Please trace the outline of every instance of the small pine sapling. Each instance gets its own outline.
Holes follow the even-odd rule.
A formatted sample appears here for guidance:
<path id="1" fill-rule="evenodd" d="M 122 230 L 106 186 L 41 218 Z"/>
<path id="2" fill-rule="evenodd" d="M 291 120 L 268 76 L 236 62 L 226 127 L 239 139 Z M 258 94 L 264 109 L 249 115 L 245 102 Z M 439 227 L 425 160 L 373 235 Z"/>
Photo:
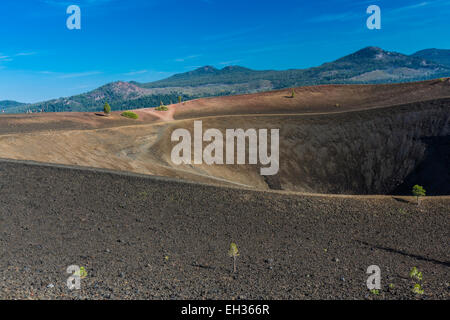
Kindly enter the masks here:
<path id="1" fill-rule="evenodd" d="M 413 293 L 417 294 L 422 295 L 424 294 L 424 290 L 422 288 L 420 284 L 415 284 L 412 290 Z"/>
<path id="2" fill-rule="evenodd" d="M 410 278 L 411 278 L 418 281 L 418 282 L 422 281 L 423 277 L 422 272 L 419 271 L 417 267 L 413 267 L 410 272 L 409 274 Z M 415 283 L 413 287 L 412 292 L 416 294 L 423 295 L 424 293 L 424 291 L 419 283 Z"/>
<path id="3" fill-rule="evenodd" d="M 233 258 L 233 272 L 236 273 L 236 260 L 239 255 L 238 249 L 236 244 L 235 243 L 231 243 L 230 248 L 228 254 L 229 256 Z"/>
<path id="4" fill-rule="evenodd" d="M 104 111 L 105 115 L 109 115 L 111 111 L 111 108 L 109 104 L 108 103 L 107 101 L 104 105 Z"/>
<path id="5" fill-rule="evenodd" d="M 413 267 L 410 272 L 409 275 L 410 277 L 419 281 L 421 281 L 423 279 L 423 275 L 422 272 L 421 272 L 416 268 L 418 267 Z"/>
<path id="6" fill-rule="evenodd" d="M 415 185 L 412 190 L 412 194 L 417 198 L 417 204 L 419 207 L 420 203 L 420 198 L 426 196 L 426 191 L 423 187 L 419 185 Z"/>
<path id="7" fill-rule="evenodd" d="M 83 279 L 87 277 L 87 272 L 84 267 L 80 267 L 80 275 L 81 279 Z"/>

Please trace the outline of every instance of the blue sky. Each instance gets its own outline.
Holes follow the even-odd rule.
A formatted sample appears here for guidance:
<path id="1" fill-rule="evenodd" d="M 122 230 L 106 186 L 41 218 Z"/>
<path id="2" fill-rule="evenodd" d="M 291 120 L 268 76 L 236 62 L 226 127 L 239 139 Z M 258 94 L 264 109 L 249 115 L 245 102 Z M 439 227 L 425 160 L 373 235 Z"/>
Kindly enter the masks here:
<path id="1" fill-rule="evenodd" d="M 240 65 L 255 69 L 275 69 L 306 68 L 334 60 L 367 46 L 378 46 L 384 49 L 409 54 L 425 48 L 450 49 L 449 25 L 450 0 L 385 1 L 367 0 L 329 0 L 325 1 L 281 0 L 274 1 L 258 0 L 76 0 L 1 0 L 0 5 L 0 100 L 10 99 L 25 102 L 34 102 L 86 92 L 109 82 L 120 80 L 147 82 L 167 77 L 175 73 L 185 72 L 204 65 L 212 65 L 219 68 L 229 65 Z M 380 5 L 382 16 L 382 30 L 367 30 L 367 7 L 373 4 Z M 74 4 L 81 8 L 81 30 L 70 30 L 66 28 L 67 7 Z"/>

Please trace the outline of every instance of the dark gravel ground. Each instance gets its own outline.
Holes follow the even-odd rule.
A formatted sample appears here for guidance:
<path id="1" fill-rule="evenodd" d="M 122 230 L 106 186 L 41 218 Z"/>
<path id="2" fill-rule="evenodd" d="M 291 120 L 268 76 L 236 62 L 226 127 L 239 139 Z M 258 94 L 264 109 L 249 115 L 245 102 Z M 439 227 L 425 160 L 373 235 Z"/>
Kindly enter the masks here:
<path id="1" fill-rule="evenodd" d="M 262 192 L 200 185 L 100 171 L 63 168 L 0 161 L 0 298 L 7 299 L 297 299 L 449 299 L 449 226 L 450 198 L 431 198 L 424 200 L 421 208 L 406 200 L 389 197 L 374 198 L 309 196 Z M 81 290 L 70 291 L 66 286 L 66 268 L 73 264 L 85 267 L 89 275 L 81 283 Z M 366 287 L 366 268 L 374 264 L 380 266 L 382 273 L 382 289 L 379 295 L 371 294 Z M 409 270 L 415 266 L 423 273 L 424 295 L 418 296 L 410 292 L 415 282 L 408 277 Z M 236 242 L 240 250 L 237 274 L 232 275 L 232 260 L 226 255 L 231 242 Z"/>

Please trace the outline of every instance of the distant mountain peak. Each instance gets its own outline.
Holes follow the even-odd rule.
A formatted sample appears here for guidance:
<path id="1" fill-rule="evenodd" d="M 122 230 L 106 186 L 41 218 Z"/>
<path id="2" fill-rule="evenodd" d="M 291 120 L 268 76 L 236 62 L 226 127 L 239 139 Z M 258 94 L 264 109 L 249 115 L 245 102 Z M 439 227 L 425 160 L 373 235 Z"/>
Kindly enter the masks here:
<path id="1" fill-rule="evenodd" d="M 99 88 L 100 89 L 109 89 L 114 91 L 127 90 L 135 90 L 140 87 L 135 84 L 131 82 L 121 81 L 116 81 L 109 83 Z"/>
<path id="2" fill-rule="evenodd" d="M 431 48 L 433 49 L 428 49 L 422 50 L 417 52 L 412 55 L 414 57 L 420 58 L 438 63 L 446 66 L 450 66 L 450 50 L 448 49 L 441 49 Z"/>
<path id="3" fill-rule="evenodd" d="M 207 65 L 202 67 L 201 67 L 194 70 L 193 72 L 198 73 L 213 73 L 219 70 L 214 67 L 209 65 Z"/>
<path id="4" fill-rule="evenodd" d="M 126 99 L 132 99 L 140 97 L 148 94 L 148 90 L 142 88 L 135 83 L 123 81 L 116 81 L 107 84 L 94 90 L 84 94 L 95 101 L 107 100 L 113 96 L 117 98 Z"/>
<path id="5" fill-rule="evenodd" d="M 385 51 L 382 48 L 371 46 L 368 47 L 364 48 L 354 53 L 347 56 L 348 57 L 368 58 L 374 58 L 392 54 L 392 52 Z"/>
<path id="6" fill-rule="evenodd" d="M 367 65 L 368 69 L 372 68 L 373 70 L 378 69 L 406 68 L 419 69 L 424 67 L 431 68 L 435 68 L 439 67 L 437 64 L 415 56 L 410 56 L 396 52 L 388 51 L 382 49 L 378 47 L 367 47 L 335 61 L 334 63 L 340 63 L 342 66 L 352 64 L 354 68 L 358 68 L 363 65 Z"/>
<path id="7" fill-rule="evenodd" d="M 193 76 L 197 76 L 213 74 L 217 73 L 219 70 L 212 66 L 208 65 L 202 67 L 200 67 L 192 71 L 187 72 L 186 75 Z M 178 78 L 177 77 L 180 75 L 184 75 L 182 74 L 177 74 L 172 77 Z"/>
<path id="8" fill-rule="evenodd" d="M 17 106 L 25 105 L 25 103 L 17 102 L 18 101 L 6 100 L 2 100 L 4 101 L 0 101 L 0 108 L 16 107 Z"/>
<path id="9" fill-rule="evenodd" d="M 382 48 L 374 46 L 370 46 L 366 47 L 356 52 L 383 52 L 386 51 L 382 49 Z"/>
<path id="10" fill-rule="evenodd" d="M 192 75 L 211 74 L 220 73 L 227 72 L 225 73 L 234 72 L 246 71 L 250 71 L 252 70 L 241 66 L 234 65 L 228 66 L 227 66 L 221 69 L 218 69 L 212 66 L 208 65 L 196 69 L 190 72 L 187 73 Z"/>
<path id="11" fill-rule="evenodd" d="M 441 53 L 450 53 L 450 49 L 445 49 L 429 48 L 431 49 L 427 49 L 421 50 L 419 51 L 412 55 L 414 55 L 424 53 L 438 54 Z"/>
<path id="12" fill-rule="evenodd" d="M 244 71 L 252 71 L 251 69 L 240 66 L 236 66 L 238 65 L 234 66 L 228 66 L 224 67 L 221 71 L 225 72 L 229 72 Z"/>

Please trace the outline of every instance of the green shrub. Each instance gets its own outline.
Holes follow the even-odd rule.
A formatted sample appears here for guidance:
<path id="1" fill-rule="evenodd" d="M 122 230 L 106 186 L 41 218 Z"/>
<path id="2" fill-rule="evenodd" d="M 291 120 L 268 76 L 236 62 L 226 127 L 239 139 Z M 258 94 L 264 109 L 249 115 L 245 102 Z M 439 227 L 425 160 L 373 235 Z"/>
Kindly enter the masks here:
<path id="1" fill-rule="evenodd" d="M 228 255 L 233 258 L 233 272 L 236 273 L 236 259 L 239 255 L 238 249 L 236 244 L 235 243 L 231 243 L 230 245 L 230 249 L 229 250 Z"/>
<path id="2" fill-rule="evenodd" d="M 410 277 L 419 281 L 421 281 L 423 278 L 422 272 L 421 272 L 416 268 L 418 267 L 413 267 L 410 272 L 409 275 Z"/>
<path id="3" fill-rule="evenodd" d="M 123 111 L 125 112 L 121 113 L 121 116 L 133 119 L 138 119 L 138 115 L 136 113 L 129 111 Z"/>
<path id="4" fill-rule="evenodd" d="M 111 109 L 111 108 L 109 104 L 108 103 L 107 101 L 104 106 L 104 113 L 108 115 L 109 113 L 110 115 Z"/>
<path id="5" fill-rule="evenodd" d="M 420 284 L 415 284 L 412 290 L 413 293 L 417 294 L 422 295 L 424 294 L 424 290 L 422 288 Z"/>
<path id="6" fill-rule="evenodd" d="M 420 197 L 426 196 L 426 191 L 423 187 L 419 185 L 415 185 L 412 190 L 412 194 L 417 198 L 417 204 L 420 205 Z"/>
<path id="7" fill-rule="evenodd" d="M 168 111 L 168 108 L 164 105 L 162 101 L 160 102 L 160 106 L 155 108 L 156 111 Z"/>
<path id="8" fill-rule="evenodd" d="M 417 267 L 413 267 L 410 272 L 409 274 L 410 278 L 420 282 L 423 280 L 423 276 L 422 272 L 419 271 Z M 413 287 L 412 292 L 416 294 L 423 295 L 424 293 L 424 291 L 422 287 L 419 283 L 415 283 Z"/>

